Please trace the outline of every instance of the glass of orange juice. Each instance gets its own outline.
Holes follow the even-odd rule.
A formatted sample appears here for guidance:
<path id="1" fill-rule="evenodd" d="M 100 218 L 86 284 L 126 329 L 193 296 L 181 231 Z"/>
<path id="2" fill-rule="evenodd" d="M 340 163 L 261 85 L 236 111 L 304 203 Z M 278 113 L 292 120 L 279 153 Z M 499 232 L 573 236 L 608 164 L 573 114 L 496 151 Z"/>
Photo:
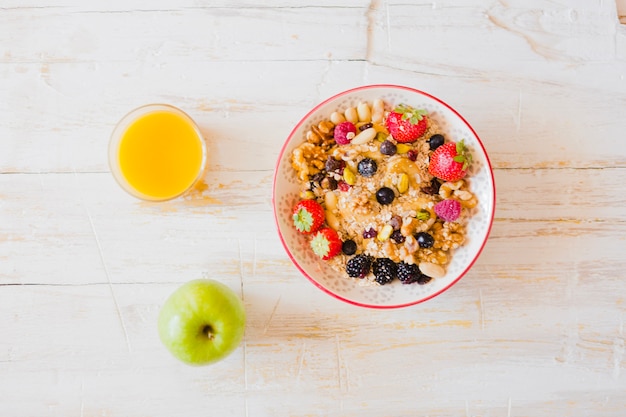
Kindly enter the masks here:
<path id="1" fill-rule="evenodd" d="M 130 111 L 114 128 L 109 145 L 109 164 L 113 175 L 122 188 L 139 199 L 151 201 L 165 201 L 181 196 L 191 189 L 203 177 L 207 156 L 206 145 L 198 126 L 184 111 L 167 104 L 149 104 Z"/>

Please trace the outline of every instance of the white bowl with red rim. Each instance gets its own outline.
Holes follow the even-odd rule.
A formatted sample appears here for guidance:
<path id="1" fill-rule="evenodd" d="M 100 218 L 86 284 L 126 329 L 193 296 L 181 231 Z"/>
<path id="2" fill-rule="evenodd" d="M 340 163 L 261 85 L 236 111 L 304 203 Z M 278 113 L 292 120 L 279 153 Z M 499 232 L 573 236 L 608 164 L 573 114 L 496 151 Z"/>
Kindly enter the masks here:
<path id="1" fill-rule="evenodd" d="M 272 200 L 275 219 L 279 237 L 291 261 L 306 278 L 323 291 L 340 300 L 357 306 L 382 309 L 406 307 L 426 301 L 444 292 L 465 276 L 478 258 L 488 238 L 494 218 L 495 206 L 495 184 L 491 165 L 484 146 L 473 128 L 457 111 L 441 100 L 428 93 L 409 87 L 394 85 L 367 85 L 342 92 L 323 101 L 306 114 L 291 131 L 280 152 L 275 169 Z M 343 112 L 347 107 L 355 107 L 362 101 L 370 103 L 379 98 L 384 100 L 389 107 L 402 103 L 427 110 L 430 117 L 436 121 L 448 140 L 458 141 L 462 139 L 474 158 L 467 175 L 471 192 L 478 198 L 478 206 L 474 208 L 466 225 L 466 243 L 453 252 L 444 277 L 434 279 L 424 285 L 413 284 L 405 285 L 397 280 L 384 286 L 365 286 L 357 279 L 351 279 L 334 270 L 326 263 L 314 254 L 309 245 L 309 237 L 298 232 L 293 225 L 292 209 L 300 199 L 301 186 L 291 163 L 291 152 L 305 140 L 306 133 L 312 126 L 329 117 L 333 111 Z"/>

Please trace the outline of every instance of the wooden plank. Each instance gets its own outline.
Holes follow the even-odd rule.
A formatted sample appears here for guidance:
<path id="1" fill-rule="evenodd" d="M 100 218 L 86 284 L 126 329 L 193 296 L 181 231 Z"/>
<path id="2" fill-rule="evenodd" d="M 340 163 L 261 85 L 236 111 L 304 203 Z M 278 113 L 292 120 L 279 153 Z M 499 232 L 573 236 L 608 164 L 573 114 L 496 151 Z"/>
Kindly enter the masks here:
<path id="1" fill-rule="evenodd" d="M 0 366 L 3 370 L 3 411 L 37 414 L 46 411 L 56 414 L 86 412 L 113 414 L 141 412 L 136 397 L 158 417 L 173 407 L 162 398 L 176 398 L 185 403 L 178 409 L 187 412 L 211 406 L 231 416 L 245 408 L 265 416 L 279 409 L 292 414 L 355 415 L 358 411 L 373 416 L 391 403 L 400 413 L 464 410 L 494 412 L 508 406 L 523 413 L 526 407 L 548 416 L 536 407 L 547 406 L 546 411 L 577 409 L 614 411 L 624 404 L 623 330 L 624 304 L 608 302 L 584 307 L 555 298 L 550 305 L 536 298 L 532 304 L 524 298 L 537 293 L 536 289 L 518 290 L 518 298 L 508 303 L 501 296 L 516 294 L 491 280 L 475 276 L 466 278 L 445 295 L 414 308 L 392 311 L 365 311 L 334 300 L 298 280 L 277 285 L 266 282 L 245 283 L 243 293 L 249 316 L 245 342 L 231 357 L 211 368 L 188 368 L 170 357 L 158 340 L 154 326 L 160 305 L 177 284 L 113 285 L 120 313 L 117 314 L 108 284 L 85 286 L 2 286 L 6 306 L 14 314 L 1 316 L 0 327 L 9 330 L 2 342 Z M 279 393 L 293 400 L 276 404 L 262 399 Z M 42 391 L 38 403 L 22 387 L 27 385 Z M 393 385 L 381 376 L 390 369 L 406 369 L 395 374 Z M 587 392 L 576 400 L 566 398 L 564 392 Z M 229 285 L 237 290 L 238 280 L 219 275 Z M 405 397 L 422 398 L 418 404 L 404 401 Z M 358 393 L 365 389 L 372 391 L 366 399 Z M 520 304 L 526 308 L 516 321 Z M 490 286 L 477 287 L 477 280 Z M 529 319 L 542 317 L 541 323 Z M 120 316 L 127 333 L 122 331 Z"/>
<path id="2" fill-rule="evenodd" d="M 0 206 L 2 219 L 10 219 L 0 234 L 0 279 L 2 283 L 58 283 L 75 284 L 113 282 L 175 282 L 202 275 L 213 266 L 220 273 L 270 281 L 283 281 L 299 274 L 291 265 L 277 239 L 271 207 L 271 172 L 245 172 L 208 173 L 205 189 L 197 190 L 188 197 L 164 203 L 143 203 L 122 191 L 109 174 L 0 174 L 0 188 L 3 199 Z M 588 170 L 501 170 L 497 172 L 498 196 L 497 217 L 487 249 L 481 258 L 487 272 L 524 278 L 529 264 L 539 268 L 536 273 L 546 280 L 579 266 L 588 275 L 597 266 L 599 273 L 620 276 L 626 244 L 620 232 L 626 225 L 622 203 L 612 190 L 624 181 L 625 169 L 605 169 L 589 174 Z M 578 259 L 569 266 L 573 252 Z M 514 260 L 510 260 L 509 253 L 517 253 Z"/>
<path id="3" fill-rule="evenodd" d="M 363 9 L 358 7 L 328 7 L 311 5 L 307 7 L 202 7 L 189 2 L 185 7 L 162 4 L 134 9 L 124 3 L 124 10 L 91 8 L 67 6 L 52 6 L 29 8 L 5 8 L 0 16 L 0 39 L 5 39 L 0 57 L 0 63 L 81 62 L 140 62 L 144 65 L 165 65 L 173 60 L 191 65 L 197 62 L 214 60 L 219 57 L 221 61 L 365 59 L 365 47 L 362 34 L 367 30 L 367 20 Z M 255 30 L 240 30 L 245 26 L 254 26 Z M 324 22 L 324 31 L 319 30 L 320 20 Z"/>
<path id="4" fill-rule="evenodd" d="M 178 106 L 189 113 L 200 125 L 209 145 L 211 169 L 272 169 L 281 145 L 299 119 L 318 102 L 350 87 L 372 83 L 395 82 L 424 90 L 440 97 L 461 113 L 475 129 L 483 141 L 494 166 L 499 168 L 626 167 L 626 142 L 613 140 L 624 130 L 625 117 L 616 117 L 626 106 L 626 96 L 620 92 L 605 93 L 593 88 L 536 82 L 522 79 L 483 81 L 409 72 L 398 76 L 394 69 L 372 66 L 363 62 L 328 63 L 324 62 L 198 62 L 192 72 L 212 76 L 191 76 L 187 64 L 174 61 L 163 66 L 137 66 L 131 63 L 0 64 L 0 94 L 8 100 L 0 102 L 0 137 L 0 172 L 107 172 L 107 147 L 110 134 L 118 120 L 129 110 L 148 102 L 167 102 Z M 572 116 L 583 108 L 588 123 L 571 123 Z M 228 75 L 238 71 L 254 75 L 235 80 Z M 258 134 L 249 134 L 251 125 Z"/>

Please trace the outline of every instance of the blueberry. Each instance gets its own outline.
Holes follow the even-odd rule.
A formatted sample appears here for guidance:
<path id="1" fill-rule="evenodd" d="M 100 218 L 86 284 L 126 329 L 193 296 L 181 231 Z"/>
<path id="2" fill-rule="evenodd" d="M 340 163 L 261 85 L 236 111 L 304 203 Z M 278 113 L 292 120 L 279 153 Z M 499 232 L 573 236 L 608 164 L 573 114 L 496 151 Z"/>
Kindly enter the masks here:
<path id="1" fill-rule="evenodd" d="M 376 198 L 379 203 L 385 205 L 391 204 L 395 198 L 395 194 L 393 190 L 391 188 L 385 187 L 381 187 L 376 193 Z"/>
<path id="2" fill-rule="evenodd" d="M 418 243 L 421 248 L 431 248 L 434 244 L 434 240 L 433 236 L 426 232 L 420 232 L 415 235 L 415 237 Z"/>
<path id="3" fill-rule="evenodd" d="M 347 255 L 352 255 L 356 253 L 357 247 L 356 243 L 352 240 L 346 240 L 342 245 L 342 252 Z"/>
<path id="4" fill-rule="evenodd" d="M 380 152 L 385 155 L 390 156 L 396 154 L 397 150 L 397 147 L 393 142 L 386 140 L 380 144 Z"/>
<path id="5" fill-rule="evenodd" d="M 371 177 L 376 173 L 377 169 L 377 165 L 375 161 L 369 158 L 364 158 L 359 162 L 357 167 L 358 171 L 362 176 L 367 177 Z"/>
<path id="6" fill-rule="evenodd" d="M 443 135 L 439 134 L 433 134 L 428 141 L 429 143 L 430 150 L 434 150 L 443 145 L 445 140 Z"/>
<path id="7" fill-rule="evenodd" d="M 372 123 L 367 123 L 363 125 L 358 128 L 360 130 L 358 131 L 363 131 L 374 126 L 373 125 Z"/>

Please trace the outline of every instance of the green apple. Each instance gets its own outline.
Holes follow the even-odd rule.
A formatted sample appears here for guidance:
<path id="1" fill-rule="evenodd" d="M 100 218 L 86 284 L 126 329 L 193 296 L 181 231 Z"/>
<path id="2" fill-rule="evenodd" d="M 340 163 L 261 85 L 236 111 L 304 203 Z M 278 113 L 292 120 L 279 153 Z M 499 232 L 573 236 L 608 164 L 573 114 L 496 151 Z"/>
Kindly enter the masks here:
<path id="1" fill-rule="evenodd" d="M 208 279 L 200 279 L 188 282 L 175 290 L 165 302 L 161 309 L 158 319 L 158 330 L 161 341 L 174 356 L 184 362 L 191 365 L 205 365 L 216 362 L 224 358 L 237 348 L 241 341 L 244 334 L 245 324 L 245 312 L 243 304 L 238 295 L 227 286 L 217 281 Z"/>

